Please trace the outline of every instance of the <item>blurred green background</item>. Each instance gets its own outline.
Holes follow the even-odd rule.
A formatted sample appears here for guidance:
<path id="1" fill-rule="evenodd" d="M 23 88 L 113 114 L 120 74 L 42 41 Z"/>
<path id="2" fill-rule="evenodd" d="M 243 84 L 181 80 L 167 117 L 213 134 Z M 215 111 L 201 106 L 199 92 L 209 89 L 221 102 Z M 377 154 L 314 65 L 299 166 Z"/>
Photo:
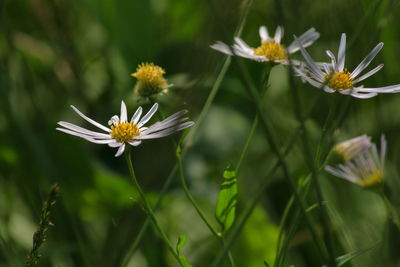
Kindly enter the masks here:
<path id="1" fill-rule="evenodd" d="M 133 95 L 134 79 L 130 76 L 140 62 L 153 62 L 166 70 L 166 77 L 173 85 L 168 94 L 158 97 L 162 112 L 168 115 L 186 107 L 191 118 L 196 122 L 225 59 L 225 55 L 209 48 L 217 39 L 232 44 L 235 31 L 248 8 L 241 37 L 252 47 L 259 46 L 258 27 L 265 24 L 272 34 L 278 24 L 286 27 L 283 43 L 289 45 L 293 34 L 300 35 L 312 26 L 321 33 L 320 39 L 308 50 L 317 61 L 328 61 L 324 51 L 329 48 L 336 54 L 341 32 L 346 32 L 348 37 L 346 65 L 351 72 L 378 42 L 385 42 L 384 48 L 371 65 L 385 64 L 384 69 L 364 82 L 367 87 L 377 87 L 400 83 L 400 1 L 382 0 L 288 0 L 264 1 L 214 0 L 1 0 L 0 68 L 0 266 L 24 266 L 25 258 L 32 245 L 32 235 L 38 224 L 42 203 L 46 199 L 49 186 L 57 181 L 62 191 L 52 215 L 53 226 L 48 233 L 48 240 L 42 248 L 40 266 L 121 266 L 140 267 L 177 266 L 156 232 L 149 227 L 135 255 L 129 256 L 129 249 L 146 217 L 134 200 L 134 193 L 123 158 L 114 158 L 115 150 L 103 145 L 95 145 L 55 130 L 57 121 L 64 120 L 88 127 L 70 108 L 71 103 L 96 121 L 105 124 L 112 115 L 119 113 L 119 106 L 122 99 L 127 103 L 129 116 L 140 104 L 147 110 L 151 104 Z M 236 61 L 232 61 L 214 101 L 185 157 L 185 173 L 192 192 L 211 220 L 223 172 L 228 163 L 236 164 L 257 111 L 242 82 Z M 330 217 L 337 256 L 362 249 L 372 248 L 354 259 L 345 266 L 400 266 L 399 232 L 390 224 L 382 200 L 375 194 L 322 172 L 319 176 Z M 370 100 L 359 100 L 327 93 L 298 81 L 304 111 L 309 109 L 306 123 L 311 144 L 318 143 L 331 103 L 337 101 L 336 112 L 341 112 L 341 104 L 350 101 L 342 124 L 329 138 L 325 151 L 335 142 L 366 133 L 377 142 L 381 133 L 385 134 L 389 144 L 386 165 L 386 189 L 392 202 L 400 204 L 399 156 L 400 95 L 380 95 Z M 263 266 L 263 260 L 273 264 L 281 214 L 291 195 L 291 190 L 279 170 L 271 178 L 271 182 L 231 250 L 237 266 Z M 187 244 L 182 251 L 193 266 L 209 266 L 221 247 L 207 229 L 187 200 L 176 177 L 157 215 L 174 243 L 182 233 L 187 234 Z M 150 200 L 155 202 L 162 186 L 175 164 L 174 136 L 157 140 L 148 140 L 132 151 L 136 173 Z M 286 144 L 298 126 L 294 111 L 287 67 L 278 66 L 273 68 L 269 81 L 270 85 L 263 100 L 280 145 Z M 251 144 L 239 177 L 238 215 L 252 198 L 266 172 L 275 160 L 260 126 Z M 286 266 L 321 266 L 323 262 L 303 224 L 291 241 Z M 287 158 L 290 173 L 295 179 L 304 178 L 309 172 L 303 156 L 301 142 L 299 138 Z M 257 85 L 261 79 L 264 64 L 242 59 Z"/>

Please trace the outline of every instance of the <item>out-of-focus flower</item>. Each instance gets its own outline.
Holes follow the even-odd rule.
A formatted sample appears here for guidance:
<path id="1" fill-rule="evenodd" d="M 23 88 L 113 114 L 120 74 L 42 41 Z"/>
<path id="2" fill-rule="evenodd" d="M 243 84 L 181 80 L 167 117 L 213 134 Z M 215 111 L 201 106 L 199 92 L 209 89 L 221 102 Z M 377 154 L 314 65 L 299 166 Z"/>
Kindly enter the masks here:
<path id="1" fill-rule="evenodd" d="M 158 93 L 165 92 L 170 86 L 167 81 L 163 76 L 165 73 L 164 69 L 152 63 L 141 63 L 137 68 L 135 73 L 132 73 L 131 76 L 136 78 L 137 80 L 134 90 L 139 96 L 144 97 L 149 97 Z"/>
<path id="2" fill-rule="evenodd" d="M 375 88 L 367 88 L 362 85 L 356 87 L 356 84 L 371 76 L 380 70 L 383 66 L 383 64 L 379 65 L 363 75 L 359 76 L 362 71 L 369 66 L 370 63 L 382 48 L 383 44 L 382 42 L 375 46 L 372 50 L 351 73 L 345 68 L 345 60 L 346 34 L 343 33 L 341 37 L 337 58 L 334 55 L 330 50 L 325 51 L 332 62 L 323 64 L 322 63 L 323 69 L 320 63 L 315 63 L 311 57 L 301 44 L 301 38 L 295 38 L 298 42 L 302 54 L 305 60 L 306 68 L 295 68 L 296 73 L 313 86 L 320 88 L 329 93 L 338 92 L 345 95 L 350 95 L 357 98 L 370 98 L 375 96 L 379 93 L 396 93 L 400 92 L 400 84 Z"/>
<path id="3" fill-rule="evenodd" d="M 379 153 L 374 143 L 369 147 L 361 151 L 357 154 L 351 159 L 342 164 L 340 164 L 335 168 L 328 166 L 324 167 L 326 171 L 335 176 L 342 178 L 359 185 L 363 187 L 368 187 L 376 185 L 383 181 L 384 177 L 384 162 L 386 151 L 386 141 L 384 136 L 382 134 L 381 138 L 380 151 Z"/>
<path id="4" fill-rule="evenodd" d="M 183 110 L 172 115 L 167 118 L 148 127 L 143 127 L 151 118 L 155 113 L 158 107 L 157 102 L 152 106 L 148 113 L 141 118 L 142 112 L 142 107 L 139 107 L 134 114 L 129 122 L 127 118 L 127 111 L 125 103 L 122 100 L 120 118 L 116 115 L 112 116 L 108 123 L 110 128 L 102 125 L 86 116 L 75 107 L 71 106 L 74 111 L 80 116 L 87 121 L 105 132 L 106 133 L 92 131 L 73 124 L 68 122 L 62 121 L 57 123 L 64 128 L 55 128 L 58 130 L 84 139 L 93 143 L 102 144 L 106 144 L 111 147 L 119 148 L 115 156 L 117 157 L 121 155 L 125 150 L 126 143 L 133 146 L 137 146 L 141 144 L 142 140 L 159 138 L 164 137 L 189 127 L 195 123 L 191 121 L 187 121 L 188 118 L 183 115 L 187 113 L 187 110 Z"/>
<path id="5" fill-rule="evenodd" d="M 372 145 L 371 141 L 371 137 L 370 137 L 366 135 L 363 135 L 341 142 L 334 146 L 333 151 L 339 155 L 344 161 L 347 161 L 353 158 L 362 151 L 368 148 Z"/>
<path id="6" fill-rule="evenodd" d="M 281 42 L 283 35 L 285 29 L 281 26 L 277 26 L 274 37 L 269 36 L 266 26 L 261 26 L 259 29 L 259 33 L 261 40 L 261 45 L 256 48 L 249 47 L 241 38 L 237 37 L 234 38 L 235 44 L 231 47 L 220 41 L 218 41 L 210 47 L 225 54 L 231 55 L 235 55 L 261 62 L 269 62 L 277 64 L 289 64 L 288 55 L 297 52 L 300 48 L 299 42 L 304 47 L 310 46 L 313 42 L 319 38 L 320 34 L 313 28 L 310 29 L 298 38 L 298 42 L 293 42 L 286 48 Z M 301 62 L 297 61 L 291 60 L 292 64 L 298 65 Z"/>

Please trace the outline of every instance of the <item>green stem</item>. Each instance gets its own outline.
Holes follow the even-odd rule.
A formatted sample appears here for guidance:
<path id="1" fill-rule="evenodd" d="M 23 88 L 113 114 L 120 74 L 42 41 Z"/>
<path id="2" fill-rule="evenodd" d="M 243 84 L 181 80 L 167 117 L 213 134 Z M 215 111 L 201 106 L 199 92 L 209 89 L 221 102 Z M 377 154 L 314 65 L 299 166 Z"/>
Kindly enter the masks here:
<path id="1" fill-rule="evenodd" d="M 128 149 L 125 153 L 126 162 L 128 166 L 130 174 L 131 177 L 135 187 L 137 190 L 139 194 L 141 201 L 142 206 L 151 220 L 153 224 L 159 233 L 165 244 L 166 244 L 170 251 L 182 267 L 184 267 L 184 262 L 183 264 L 179 256 L 172 245 L 167 236 L 160 226 L 150 205 L 147 200 L 143 191 L 137 180 L 132 163 L 130 150 Z"/>
<path id="2" fill-rule="evenodd" d="M 284 228 L 286 224 L 286 222 L 289 216 L 290 211 L 294 204 L 294 197 L 292 196 L 289 200 L 286 206 L 280 222 L 279 227 L 280 231 L 278 237 L 276 249 L 276 254 L 275 259 L 274 266 L 279 266 L 280 260 L 283 256 L 282 256 L 284 252 L 283 245 L 282 245 L 284 233 Z"/>
<path id="3" fill-rule="evenodd" d="M 212 233 L 214 235 L 218 238 L 221 238 L 221 234 L 217 232 L 207 219 L 204 214 L 203 212 L 196 202 L 191 194 L 187 185 L 184 177 L 182 160 L 181 156 L 179 152 L 177 152 L 176 155 L 179 171 L 179 178 L 183 189 L 186 196 L 189 200 L 201 218 L 208 228 Z"/>
<path id="4" fill-rule="evenodd" d="M 121 267 L 126 267 L 139 246 L 140 242 L 142 239 L 149 226 L 151 221 L 150 217 L 147 217 L 144 223 L 140 229 L 134 241 L 130 247 L 127 253 L 124 257 Z M 153 210 L 157 210 L 161 204 L 164 197 L 177 171 L 177 166 L 175 166 L 166 180 L 161 189 L 157 201 L 153 207 Z"/>

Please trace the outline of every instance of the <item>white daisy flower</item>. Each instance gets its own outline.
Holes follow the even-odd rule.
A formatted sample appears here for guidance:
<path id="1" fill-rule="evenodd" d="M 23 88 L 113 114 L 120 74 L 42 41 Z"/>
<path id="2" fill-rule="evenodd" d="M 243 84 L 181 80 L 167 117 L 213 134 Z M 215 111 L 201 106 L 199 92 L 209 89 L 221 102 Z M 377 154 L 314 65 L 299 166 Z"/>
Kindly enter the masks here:
<path id="1" fill-rule="evenodd" d="M 344 161 L 347 161 L 353 158 L 362 151 L 368 148 L 372 145 L 371 141 L 371 137 L 370 137 L 366 135 L 363 135 L 341 142 L 334 146 L 333 151 L 340 156 L 341 156 Z"/>
<path id="2" fill-rule="evenodd" d="M 332 62 L 323 64 L 323 69 L 319 63 L 315 63 L 311 57 L 301 44 L 301 39 L 295 37 L 299 42 L 301 52 L 306 62 L 306 71 L 299 68 L 295 68 L 296 73 L 312 85 L 319 88 L 323 88 L 325 92 L 331 93 L 336 92 L 362 99 L 374 97 L 379 93 L 396 93 L 400 92 L 400 84 L 375 88 L 367 88 L 362 85 L 356 87 L 356 84 L 371 76 L 380 70 L 383 66 L 383 64 L 379 65 L 363 75 L 359 76 L 362 71 L 369 66 L 370 63 L 382 48 L 383 44 L 382 42 L 375 46 L 372 50 L 351 73 L 345 69 L 345 57 L 346 35 L 343 33 L 341 37 L 337 58 L 334 55 L 329 49 L 326 53 Z"/>
<path id="3" fill-rule="evenodd" d="M 281 42 L 284 32 L 284 28 L 281 26 L 277 26 L 274 37 L 269 36 L 266 26 L 261 26 L 259 29 L 259 33 L 261 40 L 261 45 L 256 48 L 249 47 L 241 38 L 237 37 L 234 38 L 235 44 L 231 47 L 230 47 L 224 43 L 219 41 L 212 45 L 210 47 L 225 54 L 231 55 L 235 55 L 261 62 L 270 62 L 278 64 L 289 64 L 288 55 L 297 52 L 300 48 L 299 42 L 304 47 L 310 46 L 313 42 L 319 38 L 320 34 L 313 28 L 310 29 L 298 38 L 298 42 L 293 42 L 286 48 Z M 291 64 L 298 64 L 301 62 L 292 60 Z"/>
<path id="4" fill-rule="evenodd" d="M 383 181 L 384 175 L 384 160 L 386 152 L 386 141 L 384 136 L 382 134 L 381 139 L 381 148 L 379 154 L 375 144 L 373 143 L 369 148 L 365 149 L 360 152 L 352 159 L 342 164 L 340 164 L 335 168 L 328 166 L 325 167 L 325 170 L 331 174 L 340 178 L 342 178 L 359 185 L 363 187 L 368 187 L 376 185 Z"/>
<path id="5" fill-rule="evenodd" d="M 134 114 L 128 123 L 126 104 L 121 100 L 121 113 L 119 118 L 117 115 L 112 116 L 108 123 L 110 128 L 102 125 L 86 116 L 75 107 L 71 105 L 71 108 L 80 116 L 87 121 L 105 132 L 106 133 L 92 131 L 73 124 L 68 122 L 62 121 L 57 123 L 64 128 L 55 128 L 58 130 L 84 139 L 93 143 L 102 144 L 107 144 L 108 146 L 118 148 L 118 152 L 114 155 L 118 158 L 125 150 L 126 143 L 133 146 L 137 146 L 141 144 L 142 140 L 159 138 L 167 136 L 176 132 L 192 126 L 195 123 L 191 121 L 185 121 L 189 118 L 183 116 L 187 113 L 187 110 L 183 110 L 172 115 L 167 118 L 148 127 L 143 127 L 151 118 L 155 113 L 158 107 L 156 102 L 146 114 L 140 119 L 143 110 L 140 106 Z"/>

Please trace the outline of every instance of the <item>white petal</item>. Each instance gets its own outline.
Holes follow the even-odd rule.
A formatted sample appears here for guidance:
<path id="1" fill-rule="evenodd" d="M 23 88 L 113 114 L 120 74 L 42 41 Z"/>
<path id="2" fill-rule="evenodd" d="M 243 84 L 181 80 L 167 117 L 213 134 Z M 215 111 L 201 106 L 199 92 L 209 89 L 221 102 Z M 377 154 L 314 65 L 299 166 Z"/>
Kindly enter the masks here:
<path id="1" fill-rule="evenodd" d="M 326 50 L 326 55 L 327 53 L 328 57 L 330 57 L 333 70 L 336 72 L 337 70 L 337 64 L 336 59 L 334 55 L 330 50 Z"/>
<path id="2" fill-rule="evenodd" d="M 356 98 L 362 99 L 366 99 L 374 97 L 378 95 L 377 93 L 362 93 L 354 92 L 356 93 L 351 93 L 350 95 Z"/>
<path id="3" fill-rule="evenodd" d="M 235 45 L 234 47 L 234 55 L 250 59 L 255 60 L 259 62 L 261 62 L 270 61 L 264 56 L 260 56 L 254 55 L 253 50 L 249 51 L 243 51 L 242 48 L 237 48 Z"/>
<path id="4" fill-rule="evenodd" d="M 72 104 L 71 107 L 77 114 L 90 123 L 99 128 L 107 132 L 109 132 L 112 130 L 108 128 L 93 120 L 86 116 L 75 107 Z"/>
<path id="5" fill-rule="evenodd" d="M 179 125 L 175 127 L 162 130 L 155 133 L 147 134 L 144 133 L 137 137 L 135 138 L 139 140 L 148 139 L 152 139 L 164 137 L 172 134 L 178 131 L 182 130 L 191 126 L 194 125 L 194 122 L 190 121 L 191 122 L 186 122 Z"/>
<path id="6" fill-rule="evenodd" d="M 371 76 L 380 70 L 384 65 L 385 64 L 381 64 L 379 65 L 370 71 L 363 75 L 353 81 L 353 83 L 357 83 Z"/>
<path id="7" fill-rule="evenodd" d="M 113 115 L 115 116 L 112 116 L 110 120 L 109 119 L 108 124 L 109 126 L 118 124 L 119 122 L 119 117 L 117 115 Z"/>
<path id="8" fill-rule="evenodd" d="M 121 107 L 120 122 L 123 123 L 127 122 L 127 109 L 125 104 L 124 101 L 121 101 Z"/>
<path id="9" fill-rule="evenodd" d="M 326 85 L 323 87 L 323 90 L 328 93 L 332 93 L 336 91 L 335 90 Z"/>
<path id="10" fill-rule="evenodd" d="M 303 79 L 315 87 L 320 88 L 321 88 L 323 84 L 310 78 L 310 77 L 301 70 L 298 68 L 294 68 L 295 72 Z"/>
<path id="11" fill-rule="evenodd" d="M 111 147 L 116 148 L 114 147 L 119 147 L 124 143 L 115 141 L 111 143 L 108 143 L 108 146 Z"/>
<path id="12" fill-rule="evenodd" d="M 316 64 L 311 57 L 298 40 L 296 36 L 294 36 L 295 40 L 298 44 L 300 48 L 300 50 L 303 56 L 306 61 L 307 65 L 314 75 L 317 80 L 321 82 L 325 81 L 324 80 L 324 76 L 322 72 L 318 66 Z"/>
<path id="13" fill-rule="evenodd" d="M 362 61 L 351 74 L 351 78 L 353 79 L 359 75 L 371 62 L 379 52 L 382 48 L 384 44 L 382 42 L 373 48 L 373 49 Z"/>
<path id="14" fill-rule="evenodd" d="M 359 181 L 356 180 L 354 176 L 352 176 L 344 172 L 337 169 L 335 169 L 330 166 L 326 166 L 324 169 L 331 174 L 335 176 L 349 181 L 354 183 L 359 184 Z"/>
<path id="15" fill-rule="evenodd" d="M 309 30 L 304 33 L 300 36 L 298 38 L 299 41 L 302 45 L 305 48 L 309 46 L 317 40 L 320 36 L 320 35 L 314 28 L 310 28 Z M 297 44 L 296 42 L 292 42 L 287 49 L 290 54 L 297 52 L 300 48 Z"/>
<path id="16" fill-rule="evenodd" d="M 253 49 L 246 44 L 241 38 L 237 37 L 234 38 L 236 44 L 246 52 L 251 52 L 252 54 L 253 50 Z"/>
<path id="17" fill-rule="evenodd" d="M 110 135 L 108 134 L 100 133 L 92 131 L 86 129 L 71 123 L 63 121 L 58 122 L 58 124 L 70 130 L 87 135 L 95 138 L 99 138 L 103 139 L 106 138 L 106 139 L 110 138 Z"/>
<path id="18" fill-rule="evenodd" d="M 399 93 L 400 91 L 400 84 L 395 84 L 397 85 L 392 85 L 384 87 L 370 88 L 361 88 L 357 91 L 362 92 L 366 92 L 383 93 Z"/>
<path id="19" fill-rule="evenodd" d="M 148 112 L 139 122 L 138 124 L 137 124 L 139 128 L 151 119 L 151 118 L 155 113 L 156 112 L 158 107 L 158 103 L 155 103 Z"/>
<path id="20" fill-rule="evenodd" d="M 133 146 L 137 146 L 141 144 L 142 141 L 138 140 L 134 140 L 136 141 L 132 141 L 128 142 L 129 144 Z"/>
<path id="21" fill-rule="evenodd" d="M 280 43 L 281 41 L 282 36 L 283 38 L 284 32 L 284 28 L 281 26 L 277 26 L 275 33 L 274 39 L 276 43 Z"/>
<path id="22" fill-rule="evenodd" d="M 123 154 L 123 153 L 125 149 L 125 143 L 123 143 L 119 148 L 116 154 L 115 153 L 115 157 L 117 157 Z"/>
<path id="23" fill-rule="evenodd" d="M 173 128 L 181 123 L 182 123 L 188 119 L 189 118 L 180 118 L 172 121 L 166 121 L 168 122 L 161 121 L 163 122 L 158 122 L 151 126 L 147 129 L 145 130 L 141 130 L 141 133 L 146 134 L 154 133 L 168 128 Z"/>
<path id="24" fill-rule="evenodd" d="M 131 123 L 132 121 L 133 123 L 137 124 L 138 121 L 141 115 L 143 110 L 142 107 L 139 107 L 135 112 L 131 119 Z"/>
<path id="25" fill-rule="evenodd" d="M 346 35 L 344 32 L 341 36 L 341 38 L 338 53 L 338 58 L 337 56 L 338 61 L 337 66 L 337 70 L 335 70 L 340 72 L 343 71 L 345 63 L 345 59 L 346 41 Z"/>
<path id="26" fill-rule="evenodd" d="M 211 48 L 221 52 L 228 55 L 233 55 L 232 50 L 229 46 L 222 42 L 218 41 L 216 43 L 210 46 Z"/>
<path id="27" fill-rule="evenodd" d="M 264 42 L 269 40 L 269 36 L 268 31 L 266 26 L 261 26 L 259 29 L 259 34 L 262 42 Z"/>
<path id="28" fill-rule="evenodd" d="M 90 136 L 80 133 L 70 130 L 62 128 L 56 128 L 56 130 L 58 130 L 68 134 L 82 138 L 93 143 L 102 144 L 107 144 L 115 141 L 113 140 L 110 136 L 109 138 L 111 139 L 95 139 L 91 136 Z"/>

